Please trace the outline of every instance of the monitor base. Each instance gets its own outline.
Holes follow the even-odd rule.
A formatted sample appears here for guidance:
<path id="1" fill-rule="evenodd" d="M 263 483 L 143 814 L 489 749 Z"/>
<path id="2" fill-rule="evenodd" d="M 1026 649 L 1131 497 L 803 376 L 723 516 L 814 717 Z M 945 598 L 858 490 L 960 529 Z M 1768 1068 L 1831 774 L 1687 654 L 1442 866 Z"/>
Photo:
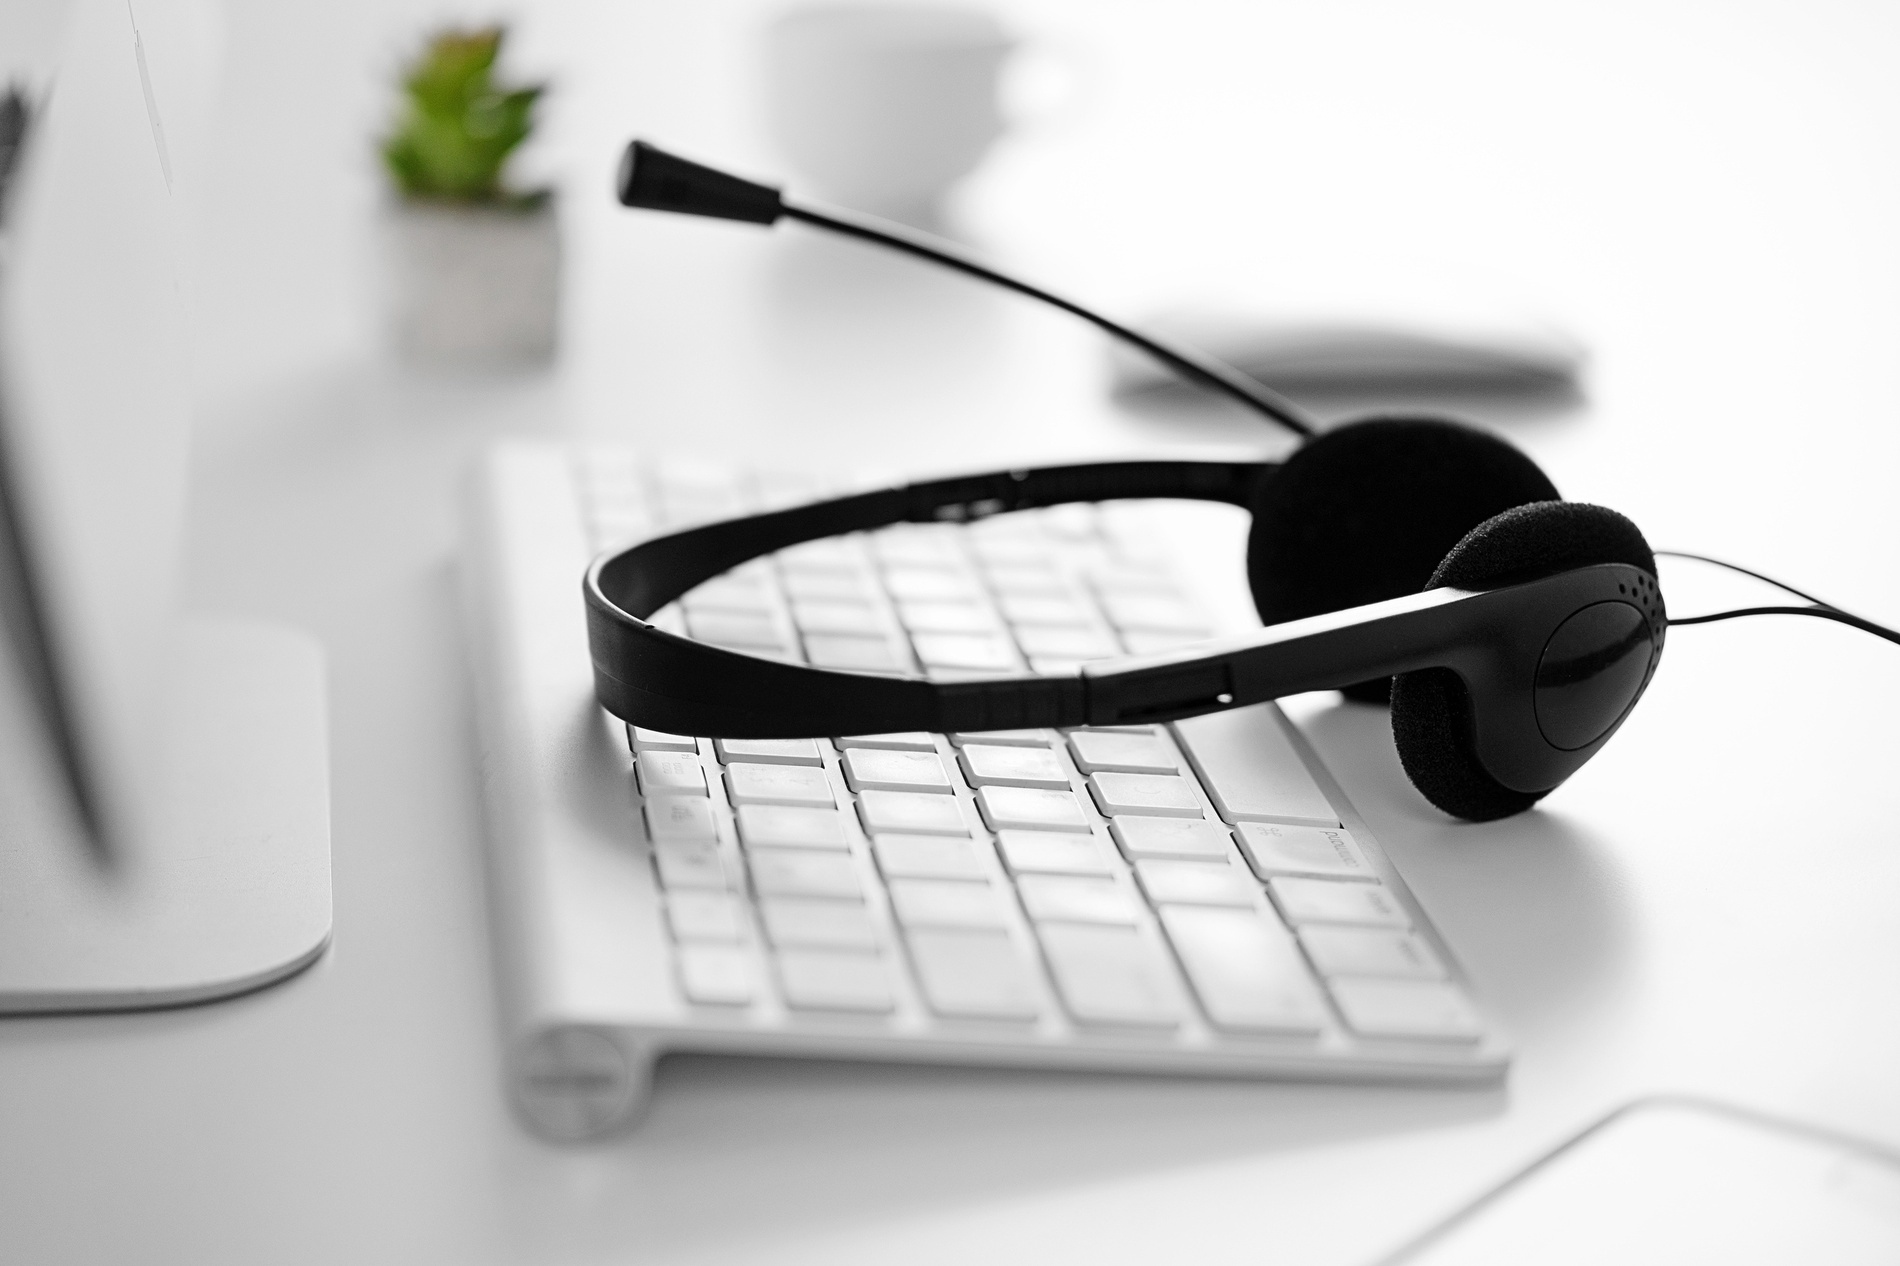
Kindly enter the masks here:
<path id="1" fill-rule="evenodd" d="M 173 757 L 183 828 L 161 845 L 107 861 L 68 836 L 44 801 L 14 786 L 0 839 L 0 1014 L 127 1010 L 197 1003 L 246 992 L 286 978 L 317 959 L 329 942 L 332 921 L 327 716 L 322 652 L 312 638 L 274 626 L 193 619 L 181 639 L 183 686 L 172 732 L 153 737 Z M 43 829 L 18 830 L 25 820 Z"/>

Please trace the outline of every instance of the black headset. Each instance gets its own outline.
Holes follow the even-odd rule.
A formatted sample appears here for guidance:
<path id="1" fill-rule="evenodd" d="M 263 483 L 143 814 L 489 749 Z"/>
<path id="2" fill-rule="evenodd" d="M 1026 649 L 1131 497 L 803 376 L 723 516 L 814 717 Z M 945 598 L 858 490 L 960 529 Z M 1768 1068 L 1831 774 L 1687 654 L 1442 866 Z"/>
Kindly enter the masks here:
<path id="1" fill-rule="evenodd" d="M 1439 809 L 1470 820 L 1489 820 L 1524 811 L 1585 763 L 1618 729 L 1655 674 L 1668 624 L 1653 552 L 1632 521 L 1604 507 L 1566 501 L 1530 458 L 1499 438 L 1453 421 L 1407 417 L 1367 419 L 1320 433 L 1291 401 L 1203 353 L 1141 333 L 985 265 L 953 245 L 892 223 L 790 201 L 779 192 L 633 141 L 619 171 L 623 205 L 770 224 L 785 217 L 906 251 L 1053 304 L 1148 352 L 1188 379 L 1231 396 L 1305 438 L 1285 462 L 1127 461 L 1004 471 L 904 485 L 705 525 L 648 540 L 594 561 L 584 579 L 596 697 L 617 718 L 657 730 L 725 738 L 789 738 L 908 731 L 947 732 L 1159 723 L 1329 687 L 1363 700 L 1388 699 L 1397 751 L 1412 782 Z M 1246 568 L 1264 629 L 1167 653 L 1091 661 L 1070 674 L 943 682 L 827 670 L 769 660 L 676 636 L 646 622 L 657 611 L 705 581 L 751 559 L 806 541 L 899 523 L 963 522 L 1018 510 L 1121 498 L 1181 498 L 1233 503 L 1253 513 Z M 1771 612 L 1823 615 L 1900 642 L 1900 635 L 1811 598 L 1812 607 L 1754 608 L 1676 623 Z"/>

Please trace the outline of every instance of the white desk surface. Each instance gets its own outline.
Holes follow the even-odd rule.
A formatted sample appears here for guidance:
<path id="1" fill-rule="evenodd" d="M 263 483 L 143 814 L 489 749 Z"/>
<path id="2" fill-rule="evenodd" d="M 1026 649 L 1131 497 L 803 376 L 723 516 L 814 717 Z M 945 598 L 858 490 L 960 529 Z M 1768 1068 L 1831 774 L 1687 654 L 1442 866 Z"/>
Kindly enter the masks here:
<path id="1" fill-rule="evenodd" d="M 487 380 L 408 375 L 380 359 L 371 320 L 376 176 L 362 138 L 382 117 L 381 78 L 435 8 L 358 2 L 235 11 L 225 147 L 204 212 L 207 429 L 200 449 L 190 585 L 197 602 L 301 623 L 326 640 L 333 674 L 336 939 L 328 957 L 284 987 L 204 1009 L 0 1023 L 0 1254 L 17 1261 L 335 1262 L 1362 1262 L 1612 1105 L 1644 1092 L 1690 1089 L 1900 1144 L 1900 779 L 1894 778 L 1900 653 L 1821 622 L 1765 621 L 1677 631 L 1649 697 L 1606 752 L 1531 815 L 1479 828 L 1448 823 L 1408 788 L 1378 712 L 1305 699 L 1294 710 L 1522 1047 L 1507 1084 L 1484 1092 L 1246 1084 L 690 1058 L 663 1065 L 651 1118 L 609 1145 L 562 1151 L 527 1138 L 503 1108 L 483 904 L 479 810 L 453 593 L 453 484 L 472 451 L 503 434 L 603 437 L 791 462 L 848 450 L 896 470 L 1135 450 L 1202 439 L 1258 443 L 1258 429 L 1217 407 L 1174 418 L 1111 408 L 1094 339 L 1057 319 L 902 263 L 811 238 L 617 212 L 605 193 L 617 146 L 635 129 L 702 156 L 775 169 L 751 121 L 748 5 L 548 4 L 522 17 L 521 62 L 561 76 L 541 161 L 564 176 L 571 266 L 567 355 L 556 373 Z M 992 251 L 1125 311 L 1188 295 L 1272 295 L 1300 305 L 1530 304 L 1576 330 L 1596 353 L 1583 408 L 1477 411 L 1537 455 L 1566 494 L 1622 508 L 1659 544 L 1728 554 L 1890 622 L 1900 620 L 1900 448 L 1899 15 L 1887 5 L 1573 4 L 1104 5 L 1037 0 L 1011 11 L 1080 69 L 1088 90 L 1069 114 L 1014 137 L 966 192 L 960 223 Z"/>

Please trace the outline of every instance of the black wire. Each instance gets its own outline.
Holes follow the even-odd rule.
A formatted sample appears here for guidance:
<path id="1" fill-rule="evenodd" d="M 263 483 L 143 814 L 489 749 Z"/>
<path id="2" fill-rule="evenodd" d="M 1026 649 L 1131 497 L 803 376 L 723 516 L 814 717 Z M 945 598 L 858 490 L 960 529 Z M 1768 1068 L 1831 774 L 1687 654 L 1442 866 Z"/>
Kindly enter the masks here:
<path id="1" fill-rule="evenodd" d="M 828 208 L 823 211 L 785 199 L 782 203 L 784 215 L 822 228 L 885 245 L 947 266 L 1060 308 L 1135 346 L 1192 381 L 1234 398 L 1305 439 L 1317 434 L 1317 426 L 1297 405 L 1254 379 L 1200 351 L 1139 332 L 1052 293 L 989 267 L 953 244 L 904 226 L 846 210 Z"/>
<path id="2" fill-rule="evenodd" d="M 1724 568 L 1751 577 L 1799 597 L 1820 607 L 1838 610 L 1834 605 L 1785 583 L 1753 570 L 1709 556 L 1685 551 L 1655 550 L 1656 555 L 1694 560 Z"/>
<path id="3" fill-rule="evenodd" d="M 1900 645 L 1900 632 L 1888 628 L 1837 609 L 1825 606 L 1796 607 L 1788 606 L 1769 606 L 1728 610 L 1694 617 L 1670 618 L 1667 623 L 1672 626 L 1703 624 L 1748 616 L 1767 615 L 1802 615 L 1830 620 L 1856 628 Z"/>

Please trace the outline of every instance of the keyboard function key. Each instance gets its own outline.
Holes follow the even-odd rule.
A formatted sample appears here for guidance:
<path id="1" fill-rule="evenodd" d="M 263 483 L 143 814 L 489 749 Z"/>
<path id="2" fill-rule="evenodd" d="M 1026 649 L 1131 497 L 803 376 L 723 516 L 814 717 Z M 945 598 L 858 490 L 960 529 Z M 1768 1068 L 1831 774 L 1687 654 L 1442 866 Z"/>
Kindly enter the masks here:
<path id="1" fill-rule="evenodd" d="M 838 737 L 832 741 L 840 750 L 852 747 L 918 751 L 936 751 L 936 746 L 932 735 L 922 732 L 902 732 L 881 734 Z"/>
<path id="2" fill-rule="evenodd" d="M 960 749 L 960 763 L 972 786 L 996 785 L 1067 790 L 1070 786 L 1068 772 L 1054 751 L 1046 747 L 1025 747 L 979 744 L 967 744 Z"/>
<path id="3" fill-rule="evenodd" d="M 996 629 L 996 621 L 979 602 L 913 601 L 898 604 L 899 620 L 913 635 L 930 634 L 968 634 L 991 633 Z"/>
<path id="4" fill-rule="evenodd" d="M 781 847 L 843 850 L 848 848 L 839 811 L 831 808 L 799 807 L 778 805 L 746 804 L 738 807 L 735 813 L 741 841 L 748 847 Z"/>
<path id="5" fill-rule="evenodd" d="M 694 944 L 681 946 L 676 951 L 676 963 L 682 992 L 690 1002 L 706 1005 L 742 1006 L 752 1001 L 756 989 L 752 961 L 744 950 L 731 946 Z"/>
<path id="6" fill-rule="evenodd" d="M 1230 855 L 1231 835 L 1223 824 L 1203 819 L 1175 819 L 1134 816 L 1122 816 L 1114 819 L 1110 826 L 1111 833 L 1124 854 L 1131 859 L 1146 857 L 1172 858 L 1225 859 Z"/>
<path id="7" fill-rule="evenodd" d="M 1237 829 L 1243 849 L 1256 872 L 1263 878 L 1280 875 L 1350 878 L 1376 878 L 1376 874 L 1349 832 L 1339 828 L 1322 828 L 1270 823 L 1242 822 Z"/>
<path id="8" fill-rule="evenodd" d="M 644 813 L 649 835 L 655 841 L 690 841 L 710 843 L 718 839 L 715 818 L 709 801 L 704 795 L 669 795 L 648 799 L 644 805 Z"/>
<path id="9" fill-rule="evenodd" d="M 877 948 L 880 939 L 867 907 L 862 902 L 795 898 L 765 898 L 758 905 L 770 943 L 779 948 L 824 948 L 870 950 Z"/>
<path id="10" fill-rule="evenodd" d="M 892 565 L 884 569 L 884 587 L 893 599 L 900 601 L 936 601 L 966 599 L 974 593 L 974 585 L 968 577 L 958 572 L 938 568 L 909 565 Z"/>
<path id="11" fill-rule="evenodd" d="M 800 1010 L 833 1010 L 881 1014 L 893 1010 L 894 996 L 887 966 L 881 957 L 865 954 L 813 949 L 787 950 L 776 955 L 778 972 L 787 1005 Z"/>
<path id="12" fill-rule="evenodd" d="M 1068 734 L 1068 744 L 1079 768 L 1086 774 L 1110 772 L 1117 773 L 1171 774 L 1179 773 L 1179 759 L 1169 743 L 1154 734 L 1131 734 L 1079 729 Z"/>
<path id="13" fill-rule="evenodd" d="M 925 1000 L 932 1012 L 944 1017 L 1031 1020 L 1039 1010 L 1034 982 L 1023 954 L 1005 932 L 952 929 L 920 929 L 905 936 Z"/>
<path id="14" fill-rule="evenodd" d="M 977 789 L 976 797 L 984 818 L 993 830 L 1016 828 L 1082 832 L 1088 831 L 1088 821 L 1073 792 L 1019 787 L 986 786 Z"/>
<path id="15" fill-rule="evenodd" d="M 734 763 L 726 767 L 726 783 L 733 804 L 771 804 L 797 806 L 832 806 L 836 801 L 825 769 L 804 766 L 745 763 Z"/>
<path id="16" fill-rule="evenodd" d="M 1277 904 L 1289 922 L 1296 924 L 1319 923 L 1337 923 L 1404 928 L 1409 926 L 1409 918 L 1389 890 L 1377 883 L 1277 877 L 1270 881 L 1269 888 Z"/>
<path id="17" fill-rule="evenodd" d="M 998 833 L 998 845 L 1011 872 L 1016 874 L 1033 873 L 1104 875 L 1112 872 L 1101 841 L 1094 835 L 1061 834 L 1023 830 L 1005 830 Z"/>
<path id="18" fill-rule="evenodd" d="M 1172 973 L 1159 949 L 1134 928 L 1070 923 L 1049 923 L 1037 929 L 1058 992 L 1069 1013 L 1078 1023 L 1169 1028 L 1179 1025 L 1180 1001 Z"/>
<path id="19" fill-rule="evenodd" d="M 928 927 L 1001 927 L 1006 923 L 1000 891 L 987 882 L 920 879 L 893 879 L 887 886 L 893 909 L 900 924 L 907 928 Z"/>
<path id="20" fill-rule="evenodd" d="M 760 896 L 813 897 L 863 900 L 863 886 L 852 858 L 847 854 L 798 849 L 761 849 L 749 853 L 747 858 L 754 886 Z"/>
<path id="21" fill-rule="evenodd" d="M 1330 981 L 1331 991 L 1350 1028 L 1364 1036 L 1379 1038 L 1406 1038 L 1463 1042 L 1475 1042 L 1483 1036 L 1483 1023 L 1463 993 L 1455 986 L 1445 982 L 1348 977 Z"/>
<path id="22" fill-rule="evenodd" d="M 731 885 L 728 871 L 717 845 L 706 842 L 662 841 L 655 844 L 653 856 L 662 887 L 669 891 L 692 889 L 727 890 Z"/>
<path id="23" fill-rule="evenodd" d="M 1300 928 L 1299 938 L 1319 972 L 1326 976 L 1376 976 L 1416 979 L 1443 979 L 1447 974 L 1437 956 L 1422 938 L 1411 932 L 1391 929 L 1314 924 Z"/>
<path id="24" fill-rule="evenodd" d="M 707 786 L 704 772 L 696 753 L 654 750 L 639 752 L 635 758 L 641 791 L 645 796 L 652 797 L 671 794 L 707 795 Z"/>
<path id="25" fill-rule="evenodd" d="M 885 632 L 883 621 L 873 608 L 861 603 L 830 601 L 799 601 L 792 604 L 792 620 L 800 632 L 807 635 L 837 634 L 881 639 Z"/>
<path id="26" fill-rule="evenodd" d="M 1104 815 L 1112 817 L 1126 815 L 1200 818 L 1203 812 L 1201 802 L 1193 787 L 1187 780 L 1176 775 L 1137 774 L 1105 772 L 1089 775 L 1088 782 L 1095 802 Z"/>
<path id="27" fill-rule="evenodd" d="M 974 744 L 1000 746 L 1047 747 L 1050 741 L 1048 732 L 1040 729 L 1018 729 L 997 731 L 953 733 L 948 736 L 953 745 L 962 747 Z"/>
<path id="28" fill-rule="evenodd" d="M 1140 921 L 1139 906 L 1133 895 L 1112 879 L 1075 876 L 1030 874 L 1017 878 L 1017 891 L 1031 919 L 1040 922 L 1075 922 L 1134 926 Z"/>
<path id="29" fill-rule="evenodd" d="M 933 633 L 913 633 L 912 643 L 920 662 L 931 668 L 952 669 L 982 672 L 1008 672 L 1017 667 L 1017 661 L 1007 642 L 1001 636 L 976 633 Z"/>
<path id="30" fill-rule="evenodd" d="M 715 739 L 715 750 L 721 763 L 742 762 L 819 766 L 823 761 L 816 741 L 811 739 Z"/>
<path id="31" fill-rule="evenodd" d="M 742 938 L 743 920 L 738 901 L 726 892 L 685 889 L 668 893 L 665 903 L 668 925 L 675 941 L 735 942 Z"/>
<path id="32" fill-rule="evenodd" d="M 1167 903 L 1227 906 L 1251 908 L 1257 905 L 1258 889 L 1246 874 L 1226 861 L 1191 861 L 1150 858 L 1135 862 L 1137 876 L 1150 901 L 1159 904 Z"/>
<path id="33" fill-rule="evenodd" d="M 695 738 L 629 725 L 627 729 L 631 747 L 636 752 L 651 751 L 693 752 L 697 751 Z"/>
<path id="34" fill-rule="evenodd" d="M 848 784 L 855 791 L 874 790 L 947 794 L 952 791 L 952 783 L 940 757 L 934 752 L 919 752 L 857 748 L 850 748 L 843 753 L 842 764 Z"/>
<path id="35" fill-rule="evenodd" d="M 874 837 L 873 848 L 880 870 L 888 879 L 903 877 L 972 880 L 983 880 L 985 876 L 975 842 L 965 837 L 884 834 Z"/>
<path id="36" fill-rule="evenodd" d="M 1090 627 L 1027 626 L 1017 631 L 1016 640 L 1023 653 L 1029 657 L 1060 658 L 1083 660 L 1112 657 L 1120 654 L 1120 647 L 1108 636 Z"/>
<path id="37" fill-rule="evenodd" d="M 873 835 L 885 833 L 969 836 L 969 830 L 955 797 L 937 794 L 870 790 L 859 794 L 859 811 L 866 832 Z"/>
<path id="38" fill-rule="evenodd" d="M 1327 1010 L 1288 932 L 1275 920 L 1253 911 L 1207 907 L 1163 906 L 1161 919 L 1212 1024 L 1223 1029 L 1316 1033 L 1323 1027 Z"/>

